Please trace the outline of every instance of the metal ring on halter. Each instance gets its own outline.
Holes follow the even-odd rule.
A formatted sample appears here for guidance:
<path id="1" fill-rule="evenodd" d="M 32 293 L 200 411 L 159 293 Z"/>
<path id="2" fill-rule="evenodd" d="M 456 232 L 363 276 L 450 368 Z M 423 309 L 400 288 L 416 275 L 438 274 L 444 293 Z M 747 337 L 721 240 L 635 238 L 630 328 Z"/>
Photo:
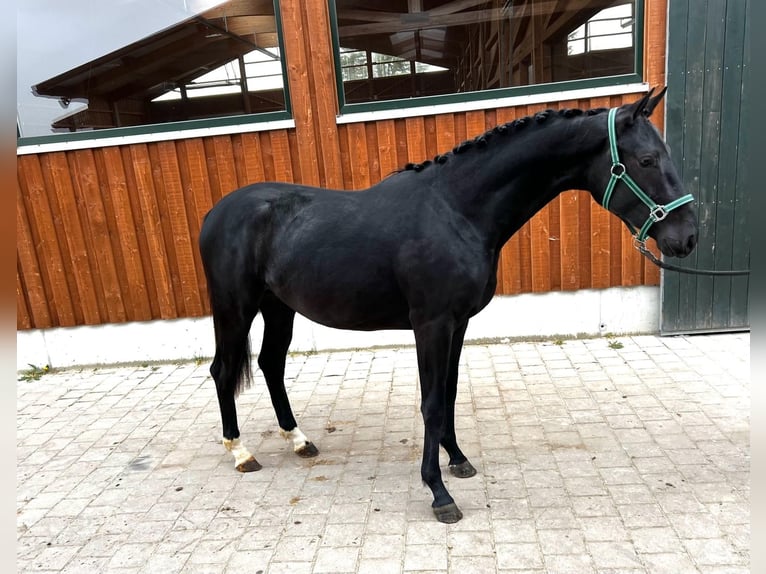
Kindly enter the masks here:
<path id="1" fill-rule="evenodd" d="M 668 211 L 666 211 L 665 206 L 661 205 L 657 205 L 650 210 L 650 216 L 655 222 L 662 221 L 668 215 Z"/>
<path id="2" fill-rule="evenodd" d="M 615 178 L 620 179 L 625 175 L 626 171 L 626 167 L 620 162 L 616 162 L 612 164 L 611 173 Z M 615 167 L 620 169 L 619 173 L 615 172 Z"/>

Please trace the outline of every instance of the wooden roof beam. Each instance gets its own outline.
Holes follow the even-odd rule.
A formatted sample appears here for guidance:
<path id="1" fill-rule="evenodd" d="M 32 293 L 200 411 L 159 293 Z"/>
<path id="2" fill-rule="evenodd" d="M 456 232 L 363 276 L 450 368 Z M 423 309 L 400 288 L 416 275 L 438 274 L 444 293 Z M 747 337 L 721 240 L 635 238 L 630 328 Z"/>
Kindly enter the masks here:
<path id="1" fill-rule="evenodd" d="M 344 26 L 339 27 L 339 36 L 343 38 L 379 34 L 389 34 L 398 32 L 441 27 L 467 25 L 497 20 L 506 18 L 501 9 L 488 9 L 456 14 L 440 15 L 433 16 L 426 12 L 422 14 L 422 18 L 415 21 L 409 21 L 395 20 L 390 22 L 374 23 Z"/>

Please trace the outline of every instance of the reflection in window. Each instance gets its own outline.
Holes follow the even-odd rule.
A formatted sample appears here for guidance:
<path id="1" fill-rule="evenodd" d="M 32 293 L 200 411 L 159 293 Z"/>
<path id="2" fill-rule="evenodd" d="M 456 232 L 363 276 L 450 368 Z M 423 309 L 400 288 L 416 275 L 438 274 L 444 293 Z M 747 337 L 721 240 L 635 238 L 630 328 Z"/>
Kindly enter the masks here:
<path id="1" fill-rule="evenodd" d="M 412 61 L 388 54 L 382 54 L 377 52 L 340 48 L 341 73 L 344 82 L 350 82 L 348 93 L 352 93 L 354 80 L 379 79 L 393 78 L 399 76 L 408 76 L 414 78 L 416 75 L 447 71 L 439 66 Z M 357 89 L 369 89 L 371 84 L 364 82 L 356 82 Z M 367 94 L 371 96 L 379 97 L 384 94 Z"/>
<path id="2" fill-rule="evenodd" d="M 603 10 L 569 34 L 568 39 L 568 54 L 571 56 L 593 51 L 629 48 L 633 46 L 633 27 L 634 21 L 632 4 L 624 4 Z"/>
<path id="3" fill-rule="evenodd" d="M 40 83 L 33 88 L 38 96 L 58 98 L 65 109 L 72 100 L 87 102 L 87 107 L 63 114 L 52 123 L 52 131 L 76 131 L 140 125 L 286 110 L 283 68 L 273 2 L 260 0 L 231 0 L 176 25 Z"/>
<path id="4" fill-rule="evenodd" d="M 635 1 L 615 0 L 334 0 L 338 65 L 344 103 L 358 103 L 460 93 L 635 73 Z"/>
<path id="5" fill-rule="evenodd" d="M 184 86 L 184 91 L 180 88 L 175 88 L 153 99 L 153 101 L 167 101 L 183 99 L 184 95 L 189 98 L 221 95 L 231 93 L 241 94 L 244 88 L 249 92 L 264 92 L 282 89 L 284 85 L 279 48 L 268 50 L 259 48 L 242 56 L 241 60 L 233 60 L 211 71 L 200 76 Z M 241 81 L 245 77 L 246 89 Z"/>

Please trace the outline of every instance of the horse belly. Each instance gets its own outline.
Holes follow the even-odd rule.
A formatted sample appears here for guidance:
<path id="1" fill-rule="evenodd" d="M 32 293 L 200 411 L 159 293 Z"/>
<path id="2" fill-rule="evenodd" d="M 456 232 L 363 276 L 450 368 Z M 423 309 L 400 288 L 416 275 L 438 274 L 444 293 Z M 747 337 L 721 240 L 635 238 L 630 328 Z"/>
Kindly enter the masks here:
<path id="1" fill-rule="evenodd" d="M 352 260 L 344 262 L 336 261 L 334 265 L 290 265 L 292 271 L 267 282 L 268 287 L 281 300 L 300 314 L 315 322 L 332 328 L 356 330 L 410 329 L 408 305 L 391 274 L 368 262 Z"/>
<path id="2" fill-rule="evenodd" d="M 315 322 L 331 328 L 368 331 L 388 329 L 407 329 L 411 328 L 407 306 L 389 298 L 371 296 L 367 297 L 359 293 L 332 293 L 325 291 L 319 291 L 310 296 L 302 296 L 292 293 L 278 296 L 298 313 Z"/>

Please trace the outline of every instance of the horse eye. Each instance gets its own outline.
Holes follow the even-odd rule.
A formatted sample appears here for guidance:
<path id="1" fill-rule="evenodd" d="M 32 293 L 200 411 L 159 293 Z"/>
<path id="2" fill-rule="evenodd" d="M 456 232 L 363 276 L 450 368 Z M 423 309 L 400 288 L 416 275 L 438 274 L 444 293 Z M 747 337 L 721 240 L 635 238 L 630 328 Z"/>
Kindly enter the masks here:
<path id="1" fill-rule="evenodd" d="M 644 156 L 639 159 L 640 166 L 644 167 L 648 167 L 655 166 L 656 164 L 656 160 L 654 156 Z"/>

